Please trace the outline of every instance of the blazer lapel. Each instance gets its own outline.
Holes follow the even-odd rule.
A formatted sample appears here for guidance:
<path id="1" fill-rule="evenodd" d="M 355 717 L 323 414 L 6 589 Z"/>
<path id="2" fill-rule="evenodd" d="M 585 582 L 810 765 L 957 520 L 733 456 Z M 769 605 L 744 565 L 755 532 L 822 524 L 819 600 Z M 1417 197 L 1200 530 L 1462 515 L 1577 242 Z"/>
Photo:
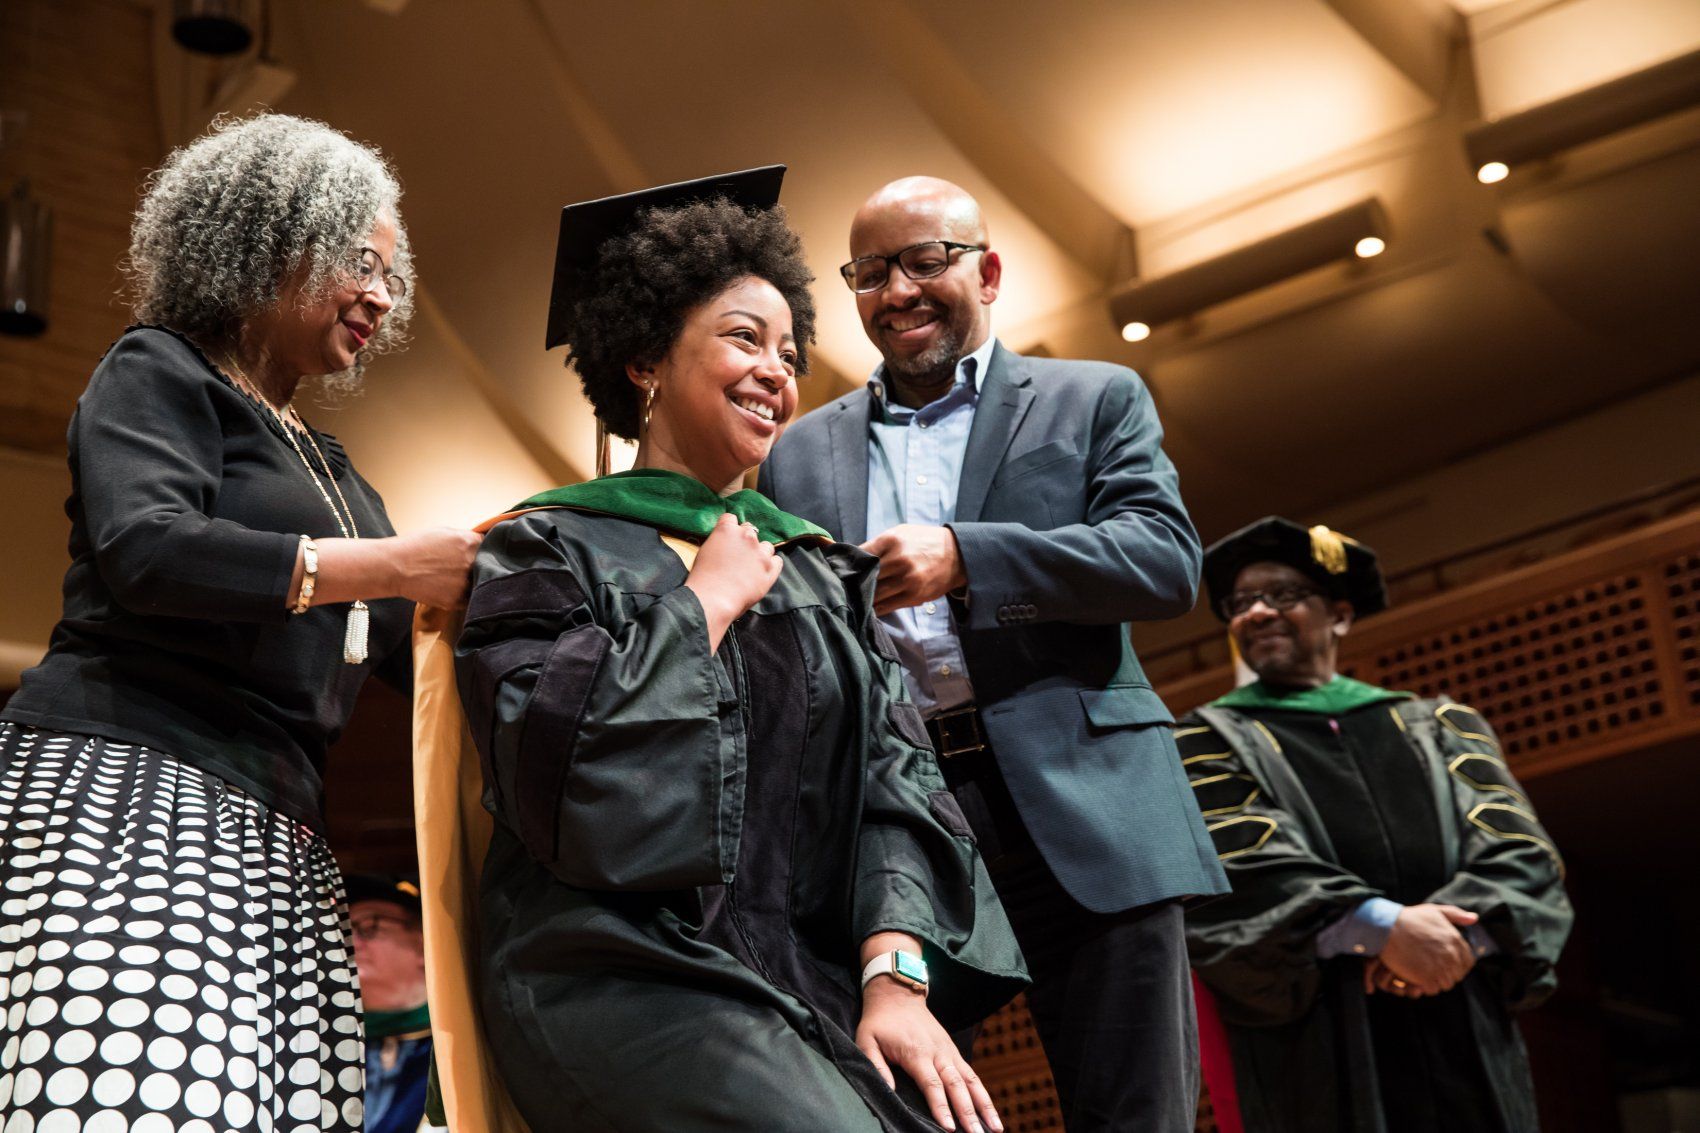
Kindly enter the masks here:
<path id="1" fill-rule="evenodd" d="M 962 522 L 978 522 L 991 483 L 1013 438 L 1034 397 L 1028 378 L 1019 367 L 1019 356 L 1011 354 L 999 344 L 994 349 L 981 390 L 970 433 L 960 480 L 955 518 Z"/>
<path id="2" fill-rule="evenodd" d="M 863 390 L 861 396 L 840 402 L 830 425 L 830 469 L 838 519 L 834 534 L 843 542 L 859 544 L 866 540 L 868 481 L 868 440 L 871 409 L 871 394 Z"/>

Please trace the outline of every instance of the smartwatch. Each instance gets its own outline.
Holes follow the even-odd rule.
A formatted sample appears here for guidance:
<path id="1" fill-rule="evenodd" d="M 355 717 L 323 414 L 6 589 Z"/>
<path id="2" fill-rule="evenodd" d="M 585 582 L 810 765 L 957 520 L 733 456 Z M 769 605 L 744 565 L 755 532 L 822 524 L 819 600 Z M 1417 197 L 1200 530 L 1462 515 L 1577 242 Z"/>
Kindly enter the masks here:
<path id="1" fill-rule="evenodd" d="M 863 989 L 875 978 L 882 975 L 890 975 L 900 983 L 923 995 L 927 993 L 929 985 L 929 977 L 927 965 L 921 957 L 901 950 L 894 950 L 875 957 L 863 968 L 861 982 Z"/>

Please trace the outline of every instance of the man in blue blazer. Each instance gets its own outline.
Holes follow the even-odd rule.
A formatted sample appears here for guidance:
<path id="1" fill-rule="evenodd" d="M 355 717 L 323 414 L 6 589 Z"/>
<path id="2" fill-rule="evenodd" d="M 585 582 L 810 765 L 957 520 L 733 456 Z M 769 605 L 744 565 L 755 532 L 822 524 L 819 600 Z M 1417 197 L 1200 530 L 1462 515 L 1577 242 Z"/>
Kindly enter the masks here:
<path id="1" fill-rule="evenodd" d="M 941 769 L 982 849 L 1035 977 L 1028 999 L 1071 1130 L 1191 1130 L 1197 1098 L 1197 1047 L 1179 900 L 1228 890 L 1169 731 L 1170 715 L 1151 688 L 1131 647 L 1126 623 L 1184 614 L 1195 600 L 1201 555 L 1149 393 L 1134 372 L 1109 364 L 1021 357 L 996 342 L 989 323 L 1002 272 L 976 201 L 948 181 L 913 177 L 884 186 L 863 205 L 851 225 L 851 261 L 842 267 L 868 335 L 885 359 L 869 383 L 791 425 L 760 472 L 760 488 L 782 508 L 818 523 L 882 559 L 875 602 L 939 752 Z"/>

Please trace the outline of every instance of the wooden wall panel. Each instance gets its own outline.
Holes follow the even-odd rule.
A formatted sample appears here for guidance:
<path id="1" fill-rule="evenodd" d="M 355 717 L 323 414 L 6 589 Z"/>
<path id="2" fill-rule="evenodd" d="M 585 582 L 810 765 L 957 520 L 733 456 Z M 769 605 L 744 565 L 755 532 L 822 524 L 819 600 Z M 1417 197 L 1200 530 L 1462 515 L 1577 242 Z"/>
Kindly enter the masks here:
<path id="1" fill-rule="evenodd" d="M 0 191 L 9 192 L 20 176 L 29 178 L 33 195 L 55 213 L 47 332 L 36 340 L 0 336 L 0 445 L 46 454 L 61 454 L 70 413 L 98 357 L 130 320 L 119 295 L 123 283 L 119 263 L 127 248 L 130 220 L 141 181 L 162 156 L 155 111 L 151 14 L 129 0 L 8 0 L 0 5 L 0 111 L 25 114 L 23 129 L 0 143 Z"/>

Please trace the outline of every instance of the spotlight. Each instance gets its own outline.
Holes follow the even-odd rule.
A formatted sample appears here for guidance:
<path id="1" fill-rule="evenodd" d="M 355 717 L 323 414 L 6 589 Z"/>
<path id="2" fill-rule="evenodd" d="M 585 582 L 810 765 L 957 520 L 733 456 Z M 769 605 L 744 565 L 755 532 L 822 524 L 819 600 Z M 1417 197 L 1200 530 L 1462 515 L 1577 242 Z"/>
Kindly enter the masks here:
<path id="1" fill-rule="evenodd" d="M 253 44 L 259 0 L 174 0 L 171 30 L 174 40 L 186 50 L 199 54 L 221 56 L 240 54 Z"/>
<path id="2" fill-rule="evenodd" d="M 1700 50 L 1694 50 L 1653 66 L 1540 105 L 1472 127 L 1463 135 L 1466 152 L 1480 182 L 1490 185 L 1506 178 L 1511 166 L 1552 155 L 1669 114 L 1700 104 Z"/>
<path id="3" fill-rule="evenodd" d="M 1377 199 L 1368 197 L 1358 203 L 1228 253 L 1163 276 L 1126 285 L 1112 294 L 1109 309 L 1125 340 L 1143 341 L 1155 327 L 1343 258 L 1373 256 L 1385 250 L 1388 228 L 1385 211 Z"/>

